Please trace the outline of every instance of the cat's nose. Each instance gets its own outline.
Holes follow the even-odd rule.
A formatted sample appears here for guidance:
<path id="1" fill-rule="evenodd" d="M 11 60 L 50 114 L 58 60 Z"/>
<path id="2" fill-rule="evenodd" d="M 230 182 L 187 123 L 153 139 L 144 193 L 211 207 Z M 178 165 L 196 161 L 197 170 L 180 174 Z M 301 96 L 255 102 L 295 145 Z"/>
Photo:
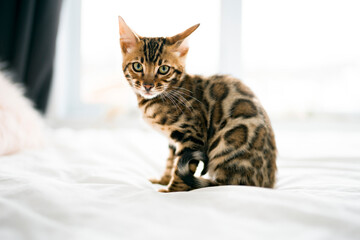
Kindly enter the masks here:
<path id="1" fill-rule="evenodd" d="M 143 84 L 144 87 L 147 92 L 149 92 L 154 86 L 154 84 L 150 83 L 152 84 Z"/>

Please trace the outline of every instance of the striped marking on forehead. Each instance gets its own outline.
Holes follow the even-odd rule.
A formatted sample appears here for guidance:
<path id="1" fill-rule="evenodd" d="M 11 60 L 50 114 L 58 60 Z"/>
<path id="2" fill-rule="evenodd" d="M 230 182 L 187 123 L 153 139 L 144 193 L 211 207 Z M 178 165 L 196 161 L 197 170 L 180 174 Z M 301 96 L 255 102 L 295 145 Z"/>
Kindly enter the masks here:
<path id="1" fill-rule="evenodd" d="M 156 62 L 161 54 L 166 41 L 166 38 L 144 38 L 142 39 L 143 43 L 143 50 L 145 58 L 146 61 L 151 62 Z"/>

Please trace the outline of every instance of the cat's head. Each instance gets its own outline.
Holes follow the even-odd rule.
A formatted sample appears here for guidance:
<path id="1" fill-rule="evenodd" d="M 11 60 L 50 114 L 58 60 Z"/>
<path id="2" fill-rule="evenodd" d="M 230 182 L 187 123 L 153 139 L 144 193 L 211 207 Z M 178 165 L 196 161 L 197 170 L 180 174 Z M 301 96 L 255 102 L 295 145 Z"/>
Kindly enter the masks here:
<path id="1" fill-rule="evenodd" d="M 160 95 L 162 93 L 178 82 L 183 74 L 185 69 L 185 59 L 189 48 L 186 39 L 190 34 L 198 28 L 199 24 L 195 25 L 181 33 L 171 37 L 148 38 L 139 36 L 129 28 L 122 18 L 119 16 L 120 45 L 123 57 L 123 68 L 124 74 L 130 85 L 136 93 L 147 99 L 150 99 Z"/>

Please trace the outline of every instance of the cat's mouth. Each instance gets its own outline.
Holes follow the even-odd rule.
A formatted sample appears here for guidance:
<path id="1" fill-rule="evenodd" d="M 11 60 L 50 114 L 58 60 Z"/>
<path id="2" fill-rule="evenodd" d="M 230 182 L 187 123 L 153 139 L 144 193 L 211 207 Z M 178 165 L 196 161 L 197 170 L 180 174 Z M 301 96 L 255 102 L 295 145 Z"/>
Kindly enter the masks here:
<path id="1" fill-rule="evenodd" d="M 134 90 L 144 98 L 147 99 L 152 99 L 161 95 L 167 88 L 165 85 L 163 88 L 153 88 L 147 89 L 146 87 L 136 88 L 135 89 L 137 90 Z"/>
<path id="2" fill-rule="evenodd" d="M 146 99 L 150 99 L 154 98 L 160 94 L 159 92 L 155 92 L 151 91 L 152 92 L 146 91 L 139 91 L 140 95 L 144 98 Z"/>

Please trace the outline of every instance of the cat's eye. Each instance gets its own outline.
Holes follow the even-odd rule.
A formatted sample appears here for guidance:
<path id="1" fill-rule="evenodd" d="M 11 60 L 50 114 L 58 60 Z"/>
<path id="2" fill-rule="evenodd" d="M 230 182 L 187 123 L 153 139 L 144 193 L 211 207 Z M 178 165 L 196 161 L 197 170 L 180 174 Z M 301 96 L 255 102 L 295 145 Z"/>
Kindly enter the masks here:
<path id="1" fill-rule="evenodd" d="M 166 65 L 163 65 L 159 67 L 158 71 L 159 73 L 164 75 L 168 73 L 170 69 L 170 67 Z"/>
<path id="2" fill-rule="evenodd" d="M 142 72 L 143 71 L 143 67 L 141 63 L 137 62 L 134 62 L 132 65 L 132 66 L 134 70 L 134 71 L 138 72 Z"/>

